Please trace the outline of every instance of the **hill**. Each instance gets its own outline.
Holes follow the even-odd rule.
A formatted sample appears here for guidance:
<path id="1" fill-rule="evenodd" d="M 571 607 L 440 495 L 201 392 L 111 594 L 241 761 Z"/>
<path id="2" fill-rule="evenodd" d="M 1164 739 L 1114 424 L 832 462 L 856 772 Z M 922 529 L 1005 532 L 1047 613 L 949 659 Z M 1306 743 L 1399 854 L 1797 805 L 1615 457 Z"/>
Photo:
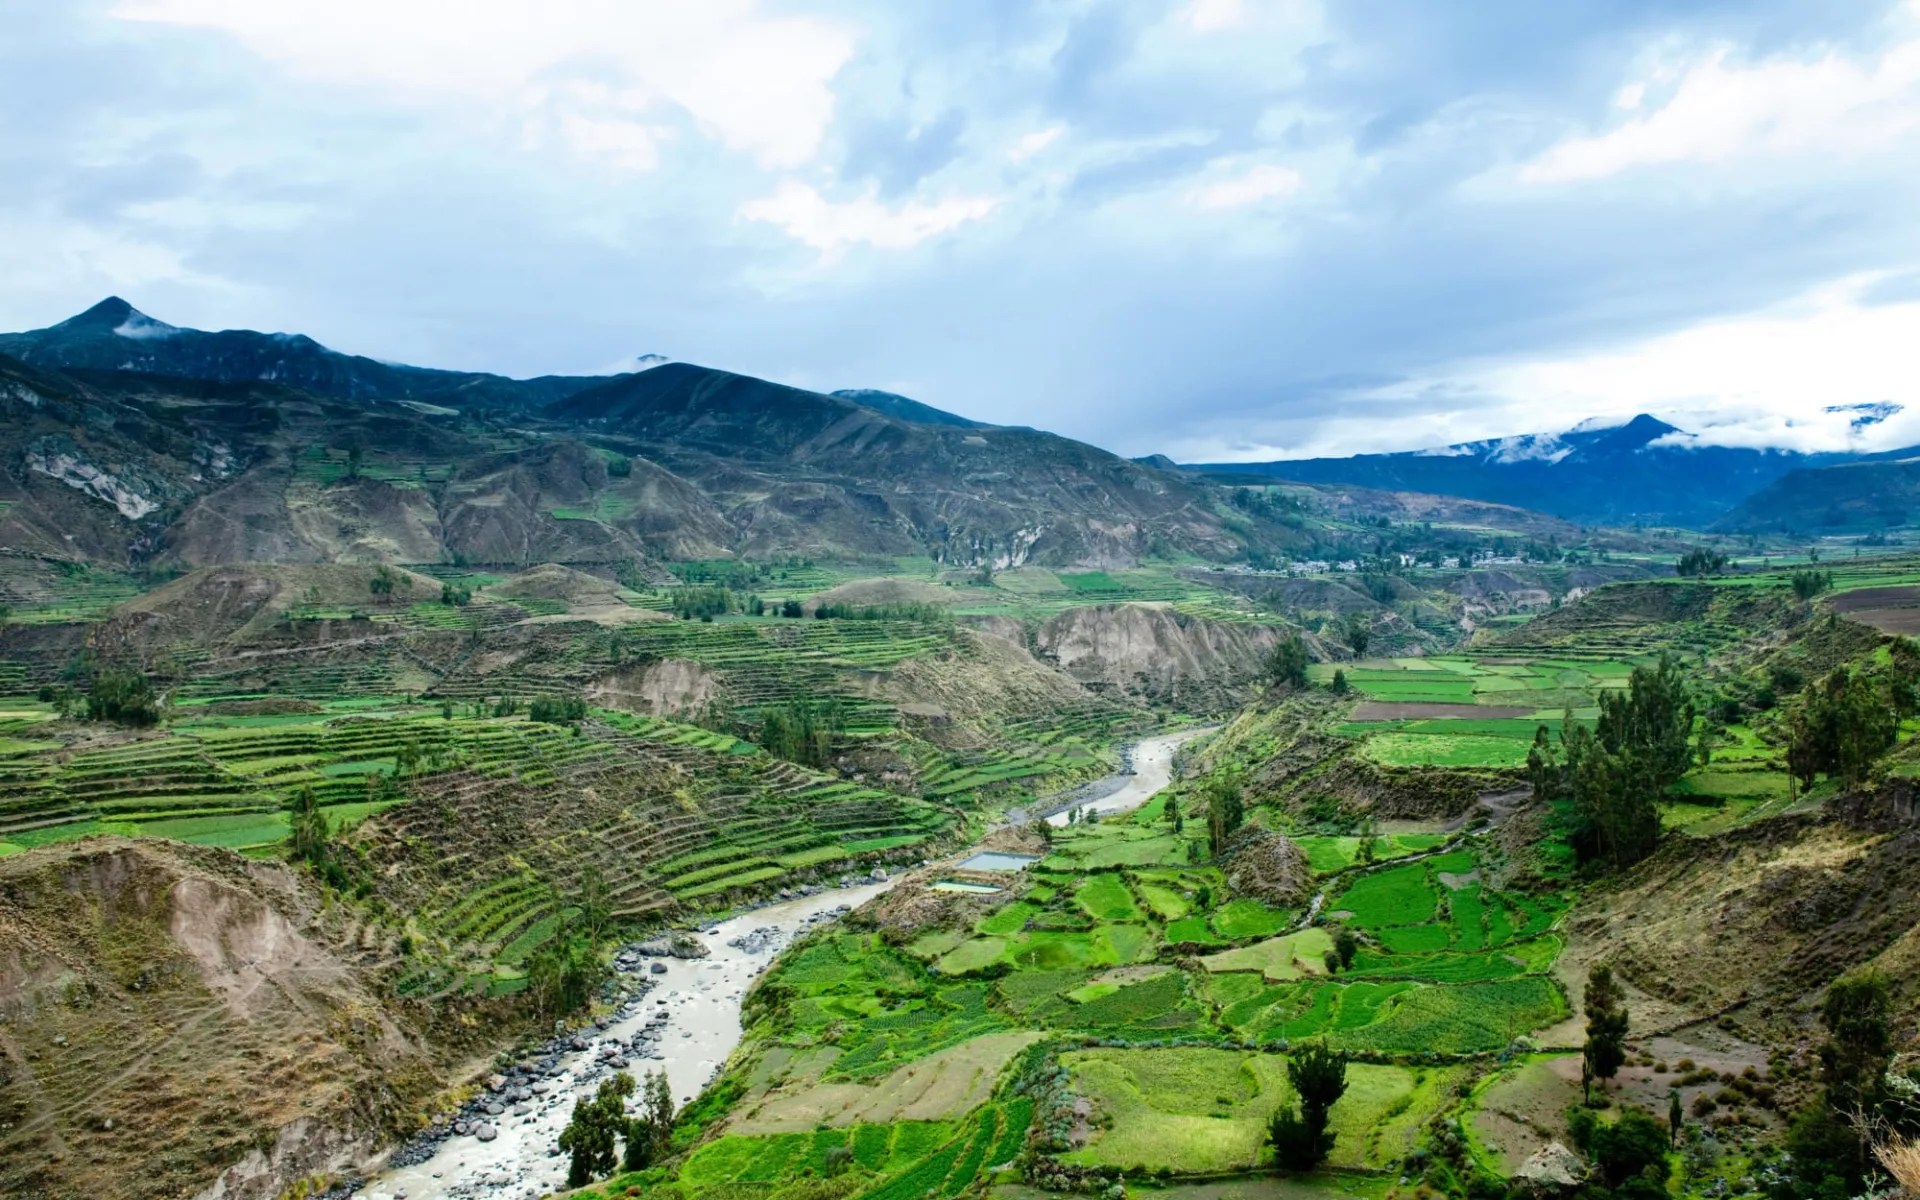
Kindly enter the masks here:
<path id="1" fill-rule="evenodd" d="M 894 393 L 873 389 L 843 389 L 829 393 L 834 397 L 850 401 L 901 419 L 924 424 L 948 425 L 965 428 L 990 428 L 988 424 L 967 418 Z"/>
<path id="2" fill-rule="evenodd" d="M 1514 505 L 1589 524 L 1706 526 L 1723 516 L 1739 499 L 1800 468 L 1849 461 L 1852 454 L 1807 455 L 1792 451 L 1703 445 L 1678 428 L 1644 414 L 1616 427 L 1580 426 L 1564 433 L 1521 435 L 1410 452 L 1253 463 L 1192 465 L 1191 470 L 1442 494 Z"/>
<path id="3" fill-rule="evenodd" d="M 1858 533 L 1911 524 L 1920 509 L 1920 458 L 1903 457 L 1792 471 L 1741 501 L 1714 524 L 1714 530 L 1747 533 Z"/>

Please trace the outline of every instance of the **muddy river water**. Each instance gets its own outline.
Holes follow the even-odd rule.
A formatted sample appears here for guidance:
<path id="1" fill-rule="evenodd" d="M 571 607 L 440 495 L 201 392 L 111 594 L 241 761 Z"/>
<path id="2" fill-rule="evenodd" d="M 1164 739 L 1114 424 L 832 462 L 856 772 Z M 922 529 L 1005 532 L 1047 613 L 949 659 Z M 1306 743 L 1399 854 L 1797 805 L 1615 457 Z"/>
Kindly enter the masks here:
<path id="1" fill-rule="evenodd" d="M 710 953 L 705 958 L 642 960 L 643 977 L 654 983 L 651 992 L 626 1007 L 604 1028 L 581 1031 L 588 1048 L 561 1056 L 557 1072 L 540 1080 L 522 1100 L 500 1093 L 502 1112 L 488 1118 L 494 1137 L 484 1141 L 470 1133 L 447 1138 L 425 1161 L 381 1173 L 355 1194 L 366 1200 L 437 1200 L 442 1197 L 526 1200 L 564 1189 L 567 1160 L 555 1147 L 577 1098 L 590 1095 L 614 1069 L 603 1062 L 601 1050 L 615 1042 L 626 1048 L 642 1030 L 658 1030 L 657 1058 L 637 1057 L 625 1067 L 639 1081 L 650 1070 L 665 1069 L 677 1105 L 693 1099 L 723 1066 L 741 1038 L 740 1003 L 751 983 L 796 936 L 830 918 L 843 906 L 855 909 L 898 883 L 898 877 L 798 898 L 740 914 L 698 935 Z M 1109 815 L 1139 807 L 1168 784 L 1175 749 L 1205 730 L 1191 730 L 1142 740 L 1133 747 L 1134 773 L 1118 791 L 1083 806 Z M 649 961 L 665 964 L 665 974 L 650 974 Z M 1062 813 L 1050 820 L 1063 826 L 1067 818 Z"/>

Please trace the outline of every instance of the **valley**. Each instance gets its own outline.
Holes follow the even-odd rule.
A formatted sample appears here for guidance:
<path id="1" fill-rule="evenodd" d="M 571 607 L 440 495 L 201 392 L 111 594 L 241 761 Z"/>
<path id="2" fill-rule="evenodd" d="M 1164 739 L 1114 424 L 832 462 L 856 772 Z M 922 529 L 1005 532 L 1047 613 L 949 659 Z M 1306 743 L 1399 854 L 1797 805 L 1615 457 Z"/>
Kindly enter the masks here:
<path id="1" fill-rule="evenodd" d="M 1915 1136 L 1905 1100 L 1920 1047 L 1919 562 L 1867 517 L 1812 534 L 1772 518 L 1720 534 L 1401 489 L 1473 473 L 1456 464 L 1356 482 L 1135 461 L 1043 432 L 974 423 L 886 392 L 811 392 L 681 363 L 604 379 L 421 372 L 246 331 L 154 335 L 137 363 L 103 358 L 139 313 L 114 306 L 1 342 L 0 713 L 0 1192 L 28 1197 L 800 1200 L 1125 1196 L 1838 1200 L 1867 1185 L 1869 1142 Z M 1740 511 L 1791 509 L 1806 475 L 1854 467 L 1800 463 Z M 1843 1107 L 1842 1051 L 1862 1059 Z"/>

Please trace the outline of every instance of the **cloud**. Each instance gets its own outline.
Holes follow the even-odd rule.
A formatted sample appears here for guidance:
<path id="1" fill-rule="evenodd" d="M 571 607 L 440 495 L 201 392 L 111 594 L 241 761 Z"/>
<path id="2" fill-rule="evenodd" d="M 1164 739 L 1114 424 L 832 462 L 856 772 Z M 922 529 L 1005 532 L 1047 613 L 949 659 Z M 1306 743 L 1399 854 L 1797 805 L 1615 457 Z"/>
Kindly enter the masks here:
<path id="1" fill-rule="evenodd" d="M 1563 141 L 1523 167 L 1519 178 L 1529 184 L 1554 184 L 1605 178 L 1639 167 L 1679 164 L 1715 164 L 1737 159 L 1794 155 L 1812 151 L 1846 155 L 1876 153 L 1920 124 L 1920 40 L 1892 46 L 1876 64 L 1868 65 L 1831 51 L 1813 59 L 1778 58 L 1739 66 L 1733 46 L 1720 46 L 1685 68 L 1660 67 L 1650 78 L 1628 81 L 1616 96 L 1616 107 L 1632 112 L 1644 107 L 1647 95 L 1670 87 L 1666 103 L 1607 132 Z"/>
<path id="2" fill-rule="evenodd" d="M 1008 150 L 1007 155 L 1010 160 L 1017 162 L 1024 161 L 1033 157 L 1055 142 L 1065 130 L 1064 126 L 1056 126 L 1030 133 L 1022 137 Z"/>
<path id="3" fill-rule="evenodd" d="M 864 245 L 893 250 L 904 249 L 992 213 L 1001 201 L 990 197 L 958 197 L 932 203 L 910 202 L 892 209 L 870 196 L 838 204 L 828 201 L 815 188 L 792 180 L 781 184 L 771 196 L 741 204 L 738 215 L 744 219 L 776 224 L 797 240 L 820 251 L 824 260 L 835 260 L 853 246 Z"/>
<path id="4" fill-rule="evenodd" d="M 1256 166 L 1237 177 L 1196 186 L 1188 192 L 1188 202 L 1194 207 L 1204 210 L 1213 210 L 1239 208 L 1266 200 L 1289 196 L 1298 191 L 1302 183 L 1301 174 L 1291 169 L 1269 165 Z"/>
<path id="5" fill-rule="evenodd" d="M 817 18 L 767 15 L 751 0 L 247 0 L 121 0 L 112 14 L 125 21 L 217 29 L 230 34 L 258 54 L 305 76 L 359 88 L 375 87 L 400 100 L 469 109 L 538 135 L 551 125 L 573 147 L 641 170 L 655 165 L 660 113 L 668 108 L 683 111 L 701 131 L 771 167 L 797 166 L 812 159 L 835 112 L 831 80 L 855 49 L 854 35 L 840 24 Z"/>

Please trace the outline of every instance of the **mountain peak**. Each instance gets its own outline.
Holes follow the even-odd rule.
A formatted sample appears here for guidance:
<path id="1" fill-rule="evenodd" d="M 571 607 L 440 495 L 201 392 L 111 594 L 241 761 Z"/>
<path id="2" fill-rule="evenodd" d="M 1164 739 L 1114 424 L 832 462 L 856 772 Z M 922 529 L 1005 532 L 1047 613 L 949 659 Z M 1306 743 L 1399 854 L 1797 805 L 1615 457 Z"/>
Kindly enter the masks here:
<path id="1" fill-rule="evenodd" d="M 181 332 L 178 328 L 152 318 L 118 296 L 109 296 L 83 312 L 56 325 L 53 329 L 87 333 L 108 333 L 131 339 L 143 339 L 168 337 Z"/>
<path id="2" fill-rule="evenodd" d="M 126 322 L 130 316 L 144 316 L 128 302 L 117 296 L 109 296 L 82 312 L 57 324 L 54 328 L 68 329 L 101 328 L 110 330 Z"/>

